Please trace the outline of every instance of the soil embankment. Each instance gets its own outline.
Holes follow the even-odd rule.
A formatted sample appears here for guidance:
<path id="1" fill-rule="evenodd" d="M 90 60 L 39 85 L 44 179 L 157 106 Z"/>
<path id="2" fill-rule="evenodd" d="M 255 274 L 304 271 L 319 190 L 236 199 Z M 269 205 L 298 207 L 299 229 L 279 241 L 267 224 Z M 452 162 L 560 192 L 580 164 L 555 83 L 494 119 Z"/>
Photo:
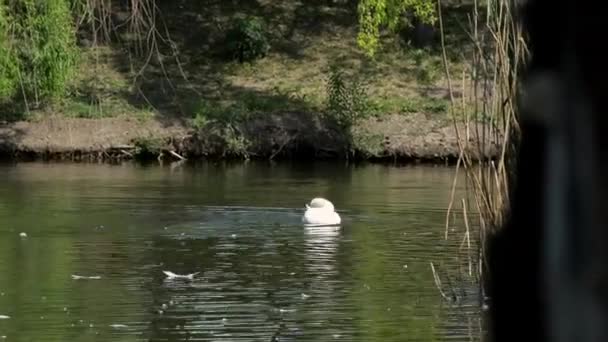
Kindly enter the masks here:
<path id="1" fill-rule="evenodd" d="M 19 121 L 0 124 L 0 153 L 6 157 L 22 160 L 31 160 L 118 161 L 139 158 L 160 158 L 177 159 L 181 156 L 188 159 L 252 158 L 257 159 L 336 159 L 345 158 L 348 145 L 342 135 L 324 125 L 312 116 L 300 113 L 263 116 L 239 125 L 220 127 L 211 125 L 204 129 L 195 129 L 178 120 L 140 120 L 124 117 L 89 119 L 77 119 L 58 116 L 32 121 Z M 357 159 L 370 160 L 444 162 L 456 160 L 459 153 L 457 134 L 452 124 L 420 114 L 406 115 L 386 115 L 380 119 L 372 118 L 367 119 L 354 128 L 350 143 Z M 491 143 L 487 156 L 495 157 L 498 143 Z M 459 133 L 463 142 L 466 135 L 465 127 L 459 127 Z M 469 143 L 474 147 L 476 139 L 469 139 Z M 474 129 L 469 128 L 470 135 L 474 136 Z"/>

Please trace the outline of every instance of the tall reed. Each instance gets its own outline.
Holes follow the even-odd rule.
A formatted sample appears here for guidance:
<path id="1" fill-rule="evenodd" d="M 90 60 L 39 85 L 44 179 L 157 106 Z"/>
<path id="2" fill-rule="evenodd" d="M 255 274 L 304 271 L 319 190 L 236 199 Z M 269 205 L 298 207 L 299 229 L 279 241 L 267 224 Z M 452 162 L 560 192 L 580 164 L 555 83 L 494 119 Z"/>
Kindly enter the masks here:
<path id="1" fill-rule="evenodd" d="M 19 62 L 15 55 L 14 48 L 14 43 L 10 36 L 10 24 L 11 18 L 8 12 L 7 6 L 2 2 L 0 2 L 0 103 L 4 104 L 5 101 L 9 100 L 15 94 L 19 84 Z"/>
<path id="2" fill-rule="evenodd" d="M 0 47 L 2 51 L 0 55 L 0 96 L 5 100 L 10 100 L 21 96 L 23 102 L 38 106 L 45 101 L 55 99 L 65 95 L 68 83 L 73 73 L 78 57 L 78 51 L 75 44 L 75 33 L 70 11 L 65 0 L 48 0 L 43 2 L 32 0 L 16 0 L 0 3 Z"/>
<path id="3" fill-rule="evenodd" d="M 457 164 L 451 199 L 447 214 L 445 239 L 449 239 L 450 215 L 456 209 L 454 195 L 461 170 L 465 176 L 465 198 L 461 202 L 466 225 L 465 238 L 470 238 L 469 225 L 478 227 L 478 242 L 474 258 L 477 262 L 475 275 L 482 284 L 483 279 L 485 255 L 485 242 L 489 236 L 502 226 L 509 212 L 509 188 L 512 183 L 513 158 L 518 145 L 519 135 L 518 116 L 516 100 L 520 82 L 520 73 L 527 60 L 528 53 L 522 27 L 517 18 L 516 9 L 511 1 L 499 0 L 474 1 L 469 19 L 467 36 L 473 47 L 465 58 L 469 61 L 462 75 L 452 75 L 446 51 L 440 0 L 438 5 L 444 63 L 450 96 L 450 113 L 457 137 L 460 154 Z"/>

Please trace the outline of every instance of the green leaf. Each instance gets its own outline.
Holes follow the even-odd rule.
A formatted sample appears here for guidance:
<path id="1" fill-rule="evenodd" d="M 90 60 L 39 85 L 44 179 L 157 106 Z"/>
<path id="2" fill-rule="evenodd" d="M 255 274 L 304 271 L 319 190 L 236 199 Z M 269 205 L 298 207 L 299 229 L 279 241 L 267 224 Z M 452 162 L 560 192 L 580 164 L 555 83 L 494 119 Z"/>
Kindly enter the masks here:
<path id="1" fill-rule="evenodd" d="M 400 27 L 401 21 L 404 15 L 410 13 L 424 23 L 433 24 L 437 21 L 436 5 L 434 0 L 360 0 L 358 5 L 359 29 L 357 37 L 357 44 L 368 56 L 373 57 L 377 51 L 380 45 L 380 32 L 384 27 L 395 33 Z"/>

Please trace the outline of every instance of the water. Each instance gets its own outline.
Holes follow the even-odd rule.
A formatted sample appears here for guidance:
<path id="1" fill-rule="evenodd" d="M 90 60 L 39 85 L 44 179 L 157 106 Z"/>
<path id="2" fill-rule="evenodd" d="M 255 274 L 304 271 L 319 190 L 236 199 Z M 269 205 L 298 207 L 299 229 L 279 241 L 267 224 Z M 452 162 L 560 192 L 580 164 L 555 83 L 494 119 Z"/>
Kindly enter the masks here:
<path id="1" fill-rule="evenodd" d="M 200 165 L 172 167 L 25 163 L 0 166 L 0 199 L 0 316 L 0 337 L 0 341 L 273 341 L 462 341 L 479 338 L 479 311 L 474 282 L 450 280 L 462 295 L 456 304 L 440 297 L 429 263 L 441 264 L 444 270 L 456 269 L 461 238 L 442 239 L 454 169 L 439 167 L 409 167 L 277 164 Z M 331 199 L 344 219 L 339 230 L 304 229 L 299 220 L 305 203 L 317 195 Z M 192 280 L 167 280 L 162 270 L 183 274 L 199 272 Z"/>

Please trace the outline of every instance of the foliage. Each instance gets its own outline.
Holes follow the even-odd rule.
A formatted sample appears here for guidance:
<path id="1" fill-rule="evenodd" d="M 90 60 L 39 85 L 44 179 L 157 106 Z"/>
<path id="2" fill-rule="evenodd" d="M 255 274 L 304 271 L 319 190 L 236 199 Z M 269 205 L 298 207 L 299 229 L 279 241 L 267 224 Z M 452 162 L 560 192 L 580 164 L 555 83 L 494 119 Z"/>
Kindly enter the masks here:
<path id="1" fill-rule="evenodd" d="M 360 153 L 363 158 L 367 158 L 380 157 L 384 151 L 385 147 L 384 144 L 385 142 L 383 134 L 373 133 L 363 127 L 354 132 L 352 136 L 352 142 L 354 149 Z"/>
<path id="2" fill-rule="evenodd" d="M 268 34 L 264 22 L 261 18 L 253 16 L 249 16 L 242 18 L 237 18 L 232 28 L 228 32 L 226 36 L 227 42 L 227 47 L 231 57 L 237 59 L 240 63 L 252 61 L 259 58 L 265 57 L 270 48 Z"/>
<path id="3" fill-rule="evenodd" d="M 78 54 L 75 42 L 75 29 L 68 3 L 64 0 L 49 0 L 45 1 L 27 0 L 19 0 L 11 3 L 9 10 L 12 17 L 12 28 L 15 33 L 15 43 L 16 51 L 19 61 L 21 79 L 26 96 L 33 98 L 35 104 L 39 104 L 41 100 L 57 98 L 66 92 L 67 84 L 74 72 Z"/>
<path id="4" fill-rule="evenodd" d="M 347 84 L 343 72 L 336 66 L 332 64 L 326 90 L 327 92 L 327 113 L 332 120 L 342 129 L 346 130 L 353 126 L 358 120 L 367 114 L 370 103 L 369 99 L 367 95 L 367 90 L 361 81 L 356 78 L 351 84 Z"/>
<path id="5" fill-rule="evenodd" d="M 199 102 L 192 120 L 192 124 L 202 133 L 203 139 L 205 144 L 212 146 L 211 150 L 218 151 L 224 157 L 231 156 L 248 159 L 249 155 L 248 149 L 250 145 L 250 141 L 246 138 L 239 128 L 239 125 L 248 117 L 249 113 L 244 106 L 236 104 L 229 106 L 223 106 L 219 103 L 203 100 Z"/>
<path id="6" fill-rule="evenodd" d="M 158 138 L 150 137 L 140 137 L 134 139 L 133 143 L 135 147 L 135 155 L 143 157 L 146 156 L 157 156 L 165 144 L 163 140 Z"/>
<path id="7" fill-rule="evenodd" d="M 413 56 L 414 62 L 416 66 L 416 78 L 418 82 L 424 85 L 432 85 L 441 77 L 443 73 L 441 60 L 433 58 L 428 52 L 423 49 L 418 49 L 413 52 Z"/>
<path id="8" fill-rule="evenodd" d="M 239 103 L 225 104 L 218 101 L 214 101 L 203 99 L 198 102 L 194 111 L 194 115 L 193 122 L 195 127 L 202 128 L 208 123 L 212 122 L 231 123 L 241 122 L 246 119 L 249 113 L 243 103 Z"/>
<path id="9" fill-rule="evenodd" d="M 380 44 L 380 33 L 382 28 L 385 27 L 394 32 L 401 28 L 402 26 L 412 24 L 407 20 L 404 21 L 404 15 L 411 14 L 423 23 L 431 24 L 435 24 L 437 17 L 434 0 L 361 0 L 358 5 L 359 27 L 357 42 L 367 55 L 374 56 Z"/>
<path id="10" fill-rule="evenodd" d="M 6 100 L 14 95 L 18 87 L 18 70 L 19 66 L 18 61 L 15 57 L 12 45 L 13 42 L 9 39 L 9 27 L 11 19 L 6 7 L 3 3 L 0 2 L 0 101 Z"/>
<path id="11" fill-rule="evenodd" d="M 223 155 L 226 156 L 231 156 L 239 158 L 249 159 L 249 154 L 248 150 L 251 143 L 238 128 L 236 125 L 229 124 L 222 127 L 220 127 L 219 134 L 225 144 L 225 147 Z"/>

